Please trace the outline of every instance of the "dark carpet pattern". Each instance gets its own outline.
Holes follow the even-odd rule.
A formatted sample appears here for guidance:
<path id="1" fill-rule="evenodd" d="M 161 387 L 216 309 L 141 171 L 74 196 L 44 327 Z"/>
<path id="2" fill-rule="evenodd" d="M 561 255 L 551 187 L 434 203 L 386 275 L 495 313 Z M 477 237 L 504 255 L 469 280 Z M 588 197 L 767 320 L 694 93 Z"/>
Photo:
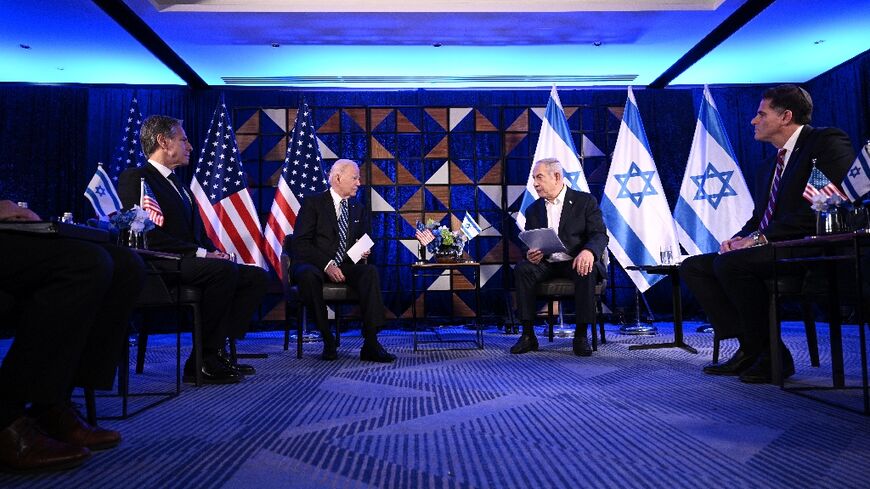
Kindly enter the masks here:
<path id="1" fill-rule="evenodd" d="M 629 351 L 628 345 L 670 340 L 670 325 L 660 323 L 658 337 L 619 336 L 616 326 L 608 326 L 608 340 L 591 359 L 572 356 L 570 339 L 542 340 L 540 352 L 512 357 L 506 350 L 517 338 L 488 328 L 485 350 L 413 352 L 410 332 L 385 331 L 380 341 L 400 358 L 392 365 L 364 364 L 357 359 L 361 338 L 353 333 L 343 336 L 337 363 L 319 361 L 320 344 L 307 344 L 303 360 L 281 350 L 280 333 L 258 333 L 239 343 L 240 351 L 269 353 L 269 358 L 250 360 L 259 373 L 234 386 L 183 387 L 182 395 L 127 420 L 101 422 L 124 433 L 121 447 L 96 454 L 83 467 L 70 471 L 36 475 L 0 474 L 0 487 L 261 488 L 485 488 L 612 487 L 712 488 L 774 487 L 867 488 L 870 474 L 870 418 L 769 386 L 743 385 L 736 378 L 704 376 L 699 368 L 711 359 L 712 337 L 687 324 L 687 342 L 700 350 L 697 356 L 677 349 Z M 797 370 L 793 383 L 822 386 L 831 383 L 827 327 L 819 325 L 822 368 L 810 367 L 802 326 L 787 323 L 783 339 L 795 355 Z M 152 337 L 144 375 L 132 375 L 132 390 L 171 389 L 174 378 L 174 336 Z M 857 328 L 844 328 L 847 384 L 860 383 Z M 812 392 L 814 396 L 860 408 L 860 389 Z M 98 411 L 102 415 L 118 414 L 117 398 L 99 398 Z M 737 345 L 723 341 L 723 358 L 729 357 Z M 456 328 L 448 335 L 472 337 L 473 331 Z M 135 398 L 132 408 L 150 399 Z"/>

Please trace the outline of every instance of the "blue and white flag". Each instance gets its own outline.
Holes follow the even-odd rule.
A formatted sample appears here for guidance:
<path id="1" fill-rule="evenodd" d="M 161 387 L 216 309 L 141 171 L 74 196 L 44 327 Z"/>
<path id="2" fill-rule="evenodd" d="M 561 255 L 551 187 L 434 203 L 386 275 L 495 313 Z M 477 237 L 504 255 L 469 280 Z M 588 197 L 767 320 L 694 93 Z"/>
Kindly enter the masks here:
<path id="1" fill-rule="evenodd" d="M 573 189 L 589 193 L 589 188 L 572 137 L 563 108 L 554 84 L 547 104 L 538 142 L 518 215 L 516 217 L 519 228 L 524 231 L 525 220 L 525 211 L 538 197 L 533 185 L 534 181 L 532 173 L 535 162 L 547 158 L 556 158 L 561 163 L 566 184 Z"/>
<path id="2" fill-rule="evenodd" d="M 674 212 L 679 241 L 690 255 L 717 252 L 721 242 L 733 237 L 750 218 L 754 207 L 753 201 L 716 107 L 708 88 L 705 86 L 689 158 Z"/>
<path id="3" fill-rule="evenodd" d="M 103 168 L 102 163 L 98 163 L 98 166 L 94 175 L 87 186 L 84 196 L 90 201 L 98 217 L 106 217 L 115 212 L 121 210 L 121 203 L 115 188 L 109 176 Z"/>
<path id="4" fill-rule="evenodd" d="M 859 153 L 855 161 L 848 171 L 846 176 L 842 183 L 842 187 L 845 192 L 851 201 L 856 201 L 870 191 L 870 142 L 868 142 Z"/>
<path id="5" fill-rule="evenodd" d="M 679 248 L 674 222 L 648 143 L 632 89 L 628 87 L 628 96 L 600 206 L 610 239 L 608 247 L 623 268 L 630 266 L 660 264 L 662 251 L 669 250 L 674 254 Z M 644 292 L 661 279 L 662 275 L 650 275 L 643 272 L 625 270 L 640 292 Z"/>
<path id="6" fill-rule="evenodd" d="M 471 215 L 466 211 L 466 212 L 461 225 L 461 230 L 470 241 L 472 239 L 481 233 L 481 229 L 477 222 L 473 219 Z"/>

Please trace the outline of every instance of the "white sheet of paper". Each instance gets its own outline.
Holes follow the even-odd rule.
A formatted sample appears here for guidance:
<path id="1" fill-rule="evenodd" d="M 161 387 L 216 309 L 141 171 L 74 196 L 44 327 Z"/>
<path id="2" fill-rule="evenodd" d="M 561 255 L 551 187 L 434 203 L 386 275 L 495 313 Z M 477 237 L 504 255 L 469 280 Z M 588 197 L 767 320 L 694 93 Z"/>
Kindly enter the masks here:
<path id="1" fill-rule="evenodd" d="M 363 253 L 369 250 L 374 244 L 374 243 L 368 234 L 364 234 L 351 248 L 347 250 L 347 254 L 350 259 L 356 264 L 361 258 Z"/>

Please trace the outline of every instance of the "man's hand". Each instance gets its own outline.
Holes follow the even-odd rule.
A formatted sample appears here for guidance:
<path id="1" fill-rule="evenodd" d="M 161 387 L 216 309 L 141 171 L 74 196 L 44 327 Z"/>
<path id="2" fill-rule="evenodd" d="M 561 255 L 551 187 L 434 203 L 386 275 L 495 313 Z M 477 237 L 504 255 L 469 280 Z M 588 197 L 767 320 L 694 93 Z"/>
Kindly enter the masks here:
<path id="1" fill-rule="evenodd" d="M 584 248 L 580 253 L 573 261 L 573 269 L 580 275 L 585 277 L 587 275 L 591 272 L 594 265 L 595 258 L 592 252 Z"/>
<path id="2" fill-rule="evenodd" d="M 368 250 L 367 250 L 361 254 L 361 260 L 367 260 L 371 253 L 371 249 L 370 249 Z"/>
<path id="3" fill-rule="evenodd" d="M 213 258 L 217 259 L 230 260 L 230 255 L 226 253 L 222 252 L 218 250 L 214 250 L 216 251 L 206 252 L 205 258 Z"/>
<path id="4" fill-rule="evenodd" d="M 722 254 L 728 252 L 751 247 L 756 245 L 757 241 L 751 236 L 741 238 L 739 237 L 732 238 L 723 242 L 720 247 L 719 253 Z"/>
<path id="5" fill-rule="evenodd" d="M 333 263 L 330 263 L 326 268 L 325 272 L 331 281 L 335 283 L 342 283 L 345 281 L 345 277 L 342 272 L 340 268 Z"/>
<path id="6" fill-rule="evenodd" d="M 34 212 L 29 209 L 20 207 L 14 202 L 7 200 L 2 200 L 0 203 L 0 221 L 41 221 L 41 218 Z"/>
<path id="7" fill-rule="evenodd" d="M 543 256 L 543 252 L 539 249 L 529 249 L 526 254 L 526 259 L 530 262 L 534 264 L 538 264 L 542 260 Z"/>
<path id="8" fill-rule="evenodd" d="M 734 248 L 735 243 L 739 242 L 742 238 L 738 237 L 734 237 L 724 241 L 720 244 L 719 255 L 733 250 L 738 248 Z"/>

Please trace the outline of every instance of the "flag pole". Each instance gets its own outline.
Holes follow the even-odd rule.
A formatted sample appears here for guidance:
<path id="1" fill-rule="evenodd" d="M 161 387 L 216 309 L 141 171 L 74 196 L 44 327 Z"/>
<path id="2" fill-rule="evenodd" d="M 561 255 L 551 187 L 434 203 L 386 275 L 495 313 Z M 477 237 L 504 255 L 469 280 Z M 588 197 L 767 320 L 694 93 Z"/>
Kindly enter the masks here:
<path id="1" fill-rule="evenodd" d="M 144 203 L 144 185 L 145 187 L 144 177 L 140 179 L 140 195 L 139 204 L 140 208 L 143 207 Z"/>

